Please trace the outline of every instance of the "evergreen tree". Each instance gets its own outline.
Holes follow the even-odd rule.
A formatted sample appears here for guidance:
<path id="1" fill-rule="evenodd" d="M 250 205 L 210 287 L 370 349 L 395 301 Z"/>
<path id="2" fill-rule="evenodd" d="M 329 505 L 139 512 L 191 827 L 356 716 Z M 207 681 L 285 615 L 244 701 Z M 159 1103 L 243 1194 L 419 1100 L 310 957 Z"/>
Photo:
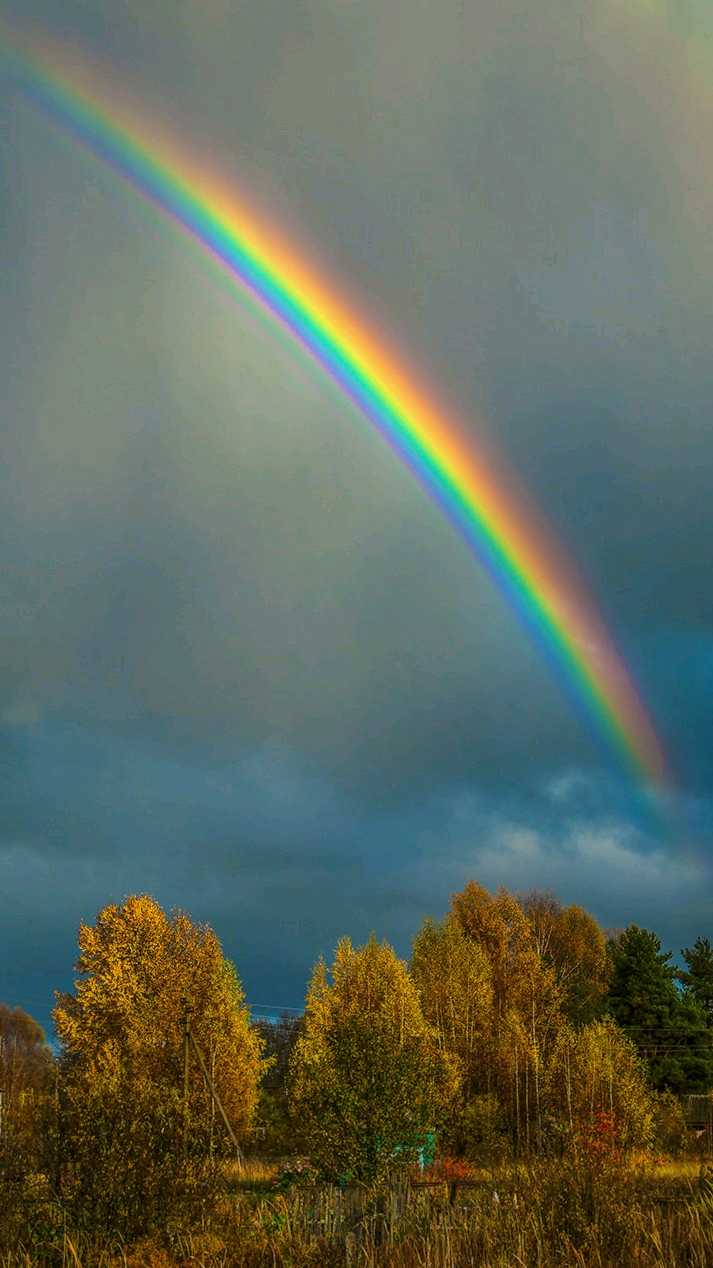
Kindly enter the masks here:
<path id="1" fill-rule="evenodd" d="M 677 977 L 684 987 L 687 995 L 691 996 L 701 1007 L 705 1015 L 708 1027 L 713 1028 L 713 948 L 708 938 L 698 937 L 692 948 L 683 949 L 682 954 L 687 966 L 687 971 L 679 971 Z"/>
<path id="2" fill-rule="evenodd" d="M 671 953 L 662 951 L 660 939 L 652 932 L 631 924 L 619 938 L 609 943 L 612 973 L 607 1004 L 608 1011 L 632 1039 L 647 1062 L 653 1087 L 660 1090 L 669 1089 L 677 1093 L 706 1092 L 713 1087 L 713 1043 L 701 1008 L 695 999 L 680 995 L 676 985 L 676 971 L 670 963 Z"/>

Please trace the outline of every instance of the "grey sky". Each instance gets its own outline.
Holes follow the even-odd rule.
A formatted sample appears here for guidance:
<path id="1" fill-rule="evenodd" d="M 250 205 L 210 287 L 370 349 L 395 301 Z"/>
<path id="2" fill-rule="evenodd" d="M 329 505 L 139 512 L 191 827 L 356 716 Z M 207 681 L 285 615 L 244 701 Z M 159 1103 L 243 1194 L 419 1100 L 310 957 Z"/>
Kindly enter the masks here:
<path id="1" fill-rule="evenodd" d="M 343 932 L 391 936 L 403 952 L 424 912 L 438 913 L 468 877 L 516 888 L 547 884 L 592 908 L 605 924 L 649 923 L 676 949 L 711 929 L 713 658 L 711 441 L 711 77 L 706 78 L 706 14 L 699 6 L 569 3 L 262 0 L 262 4 L 5 0 L 1 12 L 33 19 L 105 63 L 148 109 L 183 131 L 311 253 L 474 427 L 495 440 L 582 567 L 660 723 L 689 808 L 686 831 L 667 838 L 643 812 L 638 794 L 581 723 L 519 623 L 413 480 L 343 399 L 270 324 L 220 286 L 187 244 L 0 81 L 0 342 L 2 361 L 0 608 L 2 612 L 0 870 L 8 906 L 0 995 L 47 1015 L 49 990 L 69 979 L 76 925 L 108 900 L 144 888 L 213 922 L 256 1000 L 267 992 L 298 1004 L 311 961 Z"/>

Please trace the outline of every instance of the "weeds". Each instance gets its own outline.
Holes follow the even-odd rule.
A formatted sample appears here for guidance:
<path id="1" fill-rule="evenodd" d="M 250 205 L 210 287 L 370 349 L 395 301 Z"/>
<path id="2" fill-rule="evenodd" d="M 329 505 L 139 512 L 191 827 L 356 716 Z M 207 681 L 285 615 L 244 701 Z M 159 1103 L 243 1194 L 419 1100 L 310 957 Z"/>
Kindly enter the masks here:
<path id="1" fill-rule="evenodd" d="M 707 1268 L 713 1261 L 713 1180 L 690 1162 L 678 1161 L 656 1166 L 646 1162 L 585 1165 L 574 1157 L 556 1162 L 543 1160 L 474 1173 L 451 1205 L 446 1185 L 414 1189 L 405 1182 L 372 1189 L 354 1186 L 341 1189 L 304 1180 L 280 1192 L 270 1182 L 279 1169 L 254 1159 L 241 1168 L 227 1164 L 222 1198 L 201 1213 L 175 1213 L 161 1232 L 133 1243 L 111 1242 L 63 1226 L 61 1210 L 45 1195 L 52 1216 L 37 1210 L 44 1200 L 35 1192 L 35 1219 L 0 1257 L 0 1268 L 185 1268 L 402 1268 L 563 1268 L 677 1268 Z"/>

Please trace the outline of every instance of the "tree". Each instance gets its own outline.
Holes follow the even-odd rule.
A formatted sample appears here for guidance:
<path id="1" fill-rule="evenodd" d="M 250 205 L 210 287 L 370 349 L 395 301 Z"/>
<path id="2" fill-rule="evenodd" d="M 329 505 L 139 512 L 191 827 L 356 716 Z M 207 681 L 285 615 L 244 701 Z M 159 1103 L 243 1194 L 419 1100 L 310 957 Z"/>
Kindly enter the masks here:
<path id="1" fill-rule="evenodd" d="M 226 1139 L 194 1050 L 189 1050 L 187 1098 L 183 1097 L 185 1000 L 192 1007 L 191 1028 L 235 1133 L 246 1133 L 253 1116 L 263 1067 L 261 1039 L 251 1027 L 236 969 L 224 958 L 218 939 L 210 927 L 195 924 L 182 912 L 167 915 L 153 899 L 143 894 L 102 908 L 94 925 L 80 925 L 75 992 L 58 995 L 53 1017 L 61 1045 L 61 1109 L 62 1153 L 82 1217 L 124 1236 L 136 1236 L 164 1218 L 174 1203 L 185 1199 L 188 1183 L 208 1181 L 208 1160 Z M 184 1157 L 194 1160 L 191 1170 L 184 1166 Z"/>
<path id="2" fill-rule="evenodd" d="M 662 951 L 660 940 L 653 932 L 630 925 L 618 939 L 609 943 L 612 973 L 607 1002 L 607 1010 L 636 1044 L 640 1053 L 647 1061 L 652 1085 L 658 1090 L 668 1089 L 677 1093 L 704 1092 L 713 1087 L 713 1042 L 702 1011 L 696 1000 L 679 994 L 675 984 L 676 970 L 670 965 L 671 953 Z"/>
<path id="3" fill-rule="evenodd" d="M 54 1062 L 40 1025 L 24 1010 L 0 1004 L 0 1250 L 8 1249 L 14 1238 L 20 1239 L 27 1227 L 27 1181 L 30 1176 L 45 1172 L 51 1167 L 54 1132 Z"/>
<path id="4" fill-rule="evenodd" d="M 485 953 L 492 971 L 493 997 L 493 1021 L 488 1053 L 487 1078 L 482 1091 L 495 1092 L 510 1121 L 515 1147 L 528 1150 L 541 1141 L 541 1081 L 548 1051 L 563 1021 L 561 1006 L 562 989 L 557 984 L 554 969 L 545 963 L 539 952 L 533 928 L 518 900 L 502 888 L 493 897 L 483 886 L 471 881 L 452 900 L 453 915 L 467 938 Z"/>
<path id="5" fill-rule="evenodd" d="M 302 1030 L 302 1018 L 283 1014 L 277 1022 L 262 1020 L 256 1022 L 255 1027 L 264 1043 L 266 1058 L 273 1063 L 268 1069 L 262 1082 L 258 1112 L 261 1134 L 261 1150 L 268 1153 L 282 1155 L 294 1152 L 298 1134 L 298 1125 L 293 1122 L 289 1111 L 288 1090 L 289 1065 L 296 1042 Z"/>
<path id="6" fill-rule="evenodd" d="M 372 937 L 364 947 L 354 948 L 349 938 L 339 941 L 330 974 L 322 960 L 316 965 L 308 991 L 303 1031 L 297 1041 L 291 1061 L 291 1107 L 313 1160 L 325 1176 L 372 1182 L 415 1157 L 427 1131 L 436 1127 L 457 1087 L 457 1075 L 452 1063 L 439 1047 L 437 1036 L 422 1014 L 418 994 L 405 966 L 387 943 L 379 943 Z"/>
<path id="7" fill-rule="evenodd" d="M 573 1134 L 580 1139 L 590 1131 L 600 1114 L 609 1115 L 615 1130 L 617 1143 L 625 1148 L 646 1147 L 652 1139 L 654 1104 L 647 1085 L 647 1069 L 634 1044 L 610 1017 L 592 1022 L 577 1030 L 570 1025 L 561 1029 L 549 1058 L 545 1086 L 545 1098 L 549 1114 L 556 1124 L 567 1129 L 564 1139 Z"/>
<path id="8" fill-rule="evenodd" d="M 599 1011 L 607 991 L 610 969 L 604 933 L 594 918 L 581 907 L 574 905 L 564 907 L 554 895 L 548 892 L 532 890 L 519 900 L 532 928 L 536 946 L 545 964 L 553 968 L 557 984 L 561 988 L 563 1011 L 570 1021 L 579 1024 L 592 1020 Z"/>
<path id="9" fill-rule="evenodd" d="M 177 911 L 168 916 L 154 899 L 146 895 L 129 897 L 121 905 L 111 904 L 101 910 L 94 926 L 82 924 L 79 931 L 80 954 L 76 967 L 81 976 L 73 993 L 58 994 L 53 1015 L 66 1066 L 86 1078 L 100 1077 L 147 1082 L 158 1088 L 181 1089 L 183 1077 L 183 1025 L 186 1001 L 191 1009 L 191 1027 L 234 1131 L 242 1134 L 252 1122 L 263 1067 L 261 1039 L 251 1027 L 243 991 L 233 965 L 225 959 L 217 935 L 206 925 L 194 924 L 186 914 Z M 202 1137 L 222 1130 L 212 1116 L 212 1101 L 199 1065 L 191 1049 L 189 1092 L 189 1113 L 193 1134 Z"/>
<path id="10" fill-rule="evenodd" d="M 461 892 L 452 896 L 451 902 L 453 915 L 468 938 L 483 949 L 492 968 L 493 1002 L 496 1016 L 503 1017 L 510 1007 L 517 1006 L 517 998 L 521 984 L 521 972 L 524 962 L 537 952 L 531 927 L 520 905 L 515 898 L 501 888 L 494 897 L 482 886 L 470 880 Z"/>
<path id="11" fill-rule="evenodd" d="M 707 1026 L 713 1029 L 713 948 L 708 937 L 698 937 L 692 948 L 686 948 L 681 952 L 688 968 L 677 973 L 677 978 L 683 985 L 687 994 L 699 1004 L 705 1016 Z"/>
<path id="12" fill-rule="evenodd" d="M 10 1114 L 19 1108 L 23 1099 L 47 1090 L 52 1070 L 52 1055 L 46 1043 L 43 1029 L 30 1015 L 20 1008 L 11 1008 L 0 1002 L 0 1088 L 3 1100 L 2 1109 L 4 1114 Z"/>
<path id="13" fill-rule="evenodd" d="M 440 923 L 426 918 L 414 941 L 411 963 L 411 974 L 418 990 L 424 1015 L 435 1031 L 441 1049 L 457 1062 L 460 1079 L 460 1094 L 453 1108 L 454 1117 L 449 1129 L 450 1148 L 458 1154 L 465 1149 L 466 1138 L 465 1121 L 469 1104 L 477 1093 L 487 1085 L 489 1068 L 488 1051 L 492 1035 L 493 1013 L 492 970 L 485 951 L 465 935 L 459 922 L 450 914 Z"/>
<path id="14" fill-rule="evenodd" d="M 492 970 L 486 954 L 478 944 L 467 938 L 457 920 L 450 914 L 440 923 L 426 918 L 414 942 L 411 963 L 411 974 L 418 990 L 424 1015 L 436 1032 L 441 1048 L 457 1058 L 461 1071 L 463 1096 L 466 1100 L 482 1083 L 485 1047 L 492 1025 L 493 1003 Z"/>

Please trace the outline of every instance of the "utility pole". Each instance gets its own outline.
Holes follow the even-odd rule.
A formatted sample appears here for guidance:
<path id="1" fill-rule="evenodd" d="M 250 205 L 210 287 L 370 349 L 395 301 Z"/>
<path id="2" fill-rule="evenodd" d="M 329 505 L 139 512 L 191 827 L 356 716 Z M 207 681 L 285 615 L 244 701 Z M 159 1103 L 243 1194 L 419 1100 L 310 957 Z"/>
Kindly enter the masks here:
<path id="1" fill-rule="evenodd" d="M 239 1144 L 216 1089 L 199 1046 L 193 1033 L 189 1031 L 189 1036 L 197 1055 L 206 1084 L 214 1103 L 222 1118 L 236 1152 L 238 1160 L 242 1164 L 242 1154 Z"/>
<path id="2" fill-rule="evenodd" d="M 216 1107 L 220 1114 L 237 1155 L 238 1161 L 242 1164 L 243 1159 L 237 1138 L 221 1101 L 201 1050 L 191 1028 L 192 1006 L 185 997 L 182 1001 L 184 1006 L 183 1021 L 183 1154 L 187 1156 L 189 1115 L 189 1067 L 190 1049 L 192 1045 L 198 1060 L 205 1083 L 211 1098 L 212 1108 Z"/>
<path id="3" fill-rule="evenodd" d="M 184 1006 L 183 1023 L 183 1148 L 184 1158 L 187 1154 L 188 1140 L 189 1106 L 189 1061 L 191 1034 L 190 1023 L 192 1007 L 185 997 L 182 1001 Z"/>

